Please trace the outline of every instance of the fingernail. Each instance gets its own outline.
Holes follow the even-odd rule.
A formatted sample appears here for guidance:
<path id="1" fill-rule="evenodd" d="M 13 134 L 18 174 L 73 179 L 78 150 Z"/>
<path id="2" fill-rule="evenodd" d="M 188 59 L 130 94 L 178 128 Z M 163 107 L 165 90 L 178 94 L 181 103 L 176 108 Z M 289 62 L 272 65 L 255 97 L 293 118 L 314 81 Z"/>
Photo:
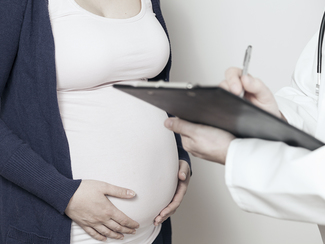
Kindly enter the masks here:
<path id="1" fill-rule="evenodd" d="M 171 128 L 173 123 L 171 119 L 167 119 L 165 123 L 165 125 L 167 128 Z"/>
<path id="2" fill-rule="evenodd" d="M 123 240 L 124 238 L 124 236 L 122 236 L 118 239 Z"/>
<path id="3" fill-rule="evenodd" d="M 135 196 L 136 195 L 134 191 L 130 190 L 127 190 L 127 195 L 131 196 Z"/>
<path id="4" fill-rule="evenodd" d="M 186 175 L 183 171 L 181 175 L 184 176 L 184 180 L 186 180 Z"/>

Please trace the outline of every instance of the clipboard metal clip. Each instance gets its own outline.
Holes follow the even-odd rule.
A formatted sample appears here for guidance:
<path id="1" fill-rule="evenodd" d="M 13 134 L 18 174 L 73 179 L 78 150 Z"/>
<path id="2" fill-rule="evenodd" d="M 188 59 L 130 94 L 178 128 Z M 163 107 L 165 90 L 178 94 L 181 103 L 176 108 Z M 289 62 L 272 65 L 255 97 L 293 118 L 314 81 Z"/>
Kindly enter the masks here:
<path id="1" fill-rule="evenodd" d="M 165 88 L 182 89 L 192 89 L 198 85 L 193 85 L 192 83 L 188 82 L 174 82 L 170 83 L 162 80 L 161 81 L 155 82 L 139 82 L 134 85 L 134 87 L 145 88 Z"/>

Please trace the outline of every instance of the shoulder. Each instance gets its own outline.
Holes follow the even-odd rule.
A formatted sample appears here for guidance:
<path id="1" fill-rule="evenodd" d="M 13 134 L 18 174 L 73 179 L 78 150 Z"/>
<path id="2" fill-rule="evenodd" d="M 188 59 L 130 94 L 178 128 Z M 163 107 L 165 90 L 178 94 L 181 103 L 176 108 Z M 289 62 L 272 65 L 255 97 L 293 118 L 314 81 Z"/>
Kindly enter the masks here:
<path id="1" fill-rule="evenodd" d="M 11 12 L 14 11 L 20 11 L 25 10 L 29 6 L 33 6 L 33 8 L 40 6 L 48 6 L 48 0 L 0 0 L 0 10 L 7 10 Z"/>
<path id="2" fill-rule="evenodd" d="M 7 9 L 9 10 L 14 9 L 18 9 L 16 10 L 24 9 L 26 7 L 27 3 L 30 0 L 0 0 L 0 9 Z"/>
<path id="3" fill-rule="evenodd" d="M 2 23 L 7 20 L 9 22 L 13 19 L 22 19 L 24 15 L 25 10 L 29 0 L 0 0 L 0 18 Z"/>

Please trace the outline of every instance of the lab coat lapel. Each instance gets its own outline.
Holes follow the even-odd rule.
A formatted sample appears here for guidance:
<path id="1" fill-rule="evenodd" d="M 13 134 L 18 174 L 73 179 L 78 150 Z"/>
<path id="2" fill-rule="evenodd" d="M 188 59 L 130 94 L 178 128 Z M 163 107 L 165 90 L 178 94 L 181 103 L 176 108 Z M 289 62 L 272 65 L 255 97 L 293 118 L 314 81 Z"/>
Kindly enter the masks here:
<path id="1" fill-rule="evenodd" d="M 325 142 L 325 84 L 325 75 L 323 75 L 323 77 L 321 79 L 321 83 L 319 95 L 318 106 L 318 111 L 317 128 L 315 133 L 315 137 L 320 140 L 324 142 Z"/>
<path id="2" fill-rule="evenodd" d="M 318 111 L 317 128 L 315 133 L 315 137 L 320 140 L 324 142 L 325 142 L 325 84 L 325 76 L 324 74 L 321 78 L 321 84 L 319 94 L 318 107 Z M 318 226 L 321 236 L 323 243 L 325 244 L 325 226 L 319 225 Z M 324 59 L 323 61 L 323 67 L 324 65 Z M 324 67 L 321 68 L 324 70 Z"/>
<path id="3" fill-rule="evenodd" d="M 318 226 L 321 236 L 323 243 L 325 244 L 325 226 L 318 225 Z"/>

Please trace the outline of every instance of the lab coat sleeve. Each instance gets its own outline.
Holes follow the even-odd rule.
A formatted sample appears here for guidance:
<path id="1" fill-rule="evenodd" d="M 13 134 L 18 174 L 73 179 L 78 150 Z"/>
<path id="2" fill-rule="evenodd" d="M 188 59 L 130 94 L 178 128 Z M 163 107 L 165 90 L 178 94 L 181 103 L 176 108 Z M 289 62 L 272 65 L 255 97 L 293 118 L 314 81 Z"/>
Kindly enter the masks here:
<path id="1" fill-rule="evenodd" d="M 291 220 L 320 224 L 325 225 L 325 176 L 324 178 L 325 166 L 324 162 L 325 154 L 325 147 L 323 147 L 311 152 L 306 149 L 289 146 L 281 142 L 273 142 L 257 139 L 235 139 L 230 145 L 226 163 L 226 183 L 233 198 L 240 208 L 246 211 L 265 215 L 277 218 Z"/>

